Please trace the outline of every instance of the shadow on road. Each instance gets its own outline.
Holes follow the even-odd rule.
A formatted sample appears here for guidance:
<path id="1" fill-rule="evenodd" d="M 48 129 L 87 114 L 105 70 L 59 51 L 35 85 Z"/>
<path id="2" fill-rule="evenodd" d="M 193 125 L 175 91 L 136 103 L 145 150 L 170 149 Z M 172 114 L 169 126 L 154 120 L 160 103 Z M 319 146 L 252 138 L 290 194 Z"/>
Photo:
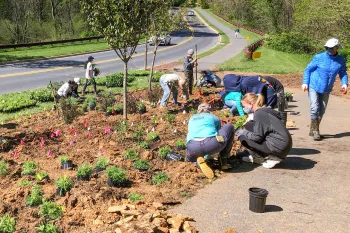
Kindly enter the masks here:
<path id="1" fill-rule="evenodd" d="M 13 64 L 9 64 L 7 65 L 8 67 L 25 68 L 41 69 L 57 67 L 73 66 L 75 67 L 84 65 L 85 61 L 65 60 L 39 60 L 41 61 L 36 61 L 21 63 Z"/>
<path id="2" fill-rule="evenodd" d="M 289 151 L 289 155 L 309 155 L 322 153 L 319 150 L 306 148 L 292 148 L 290 152 Z"/>
<path id="3" fill-rule="evenodd" d="M 303 170 L 312 169 L 317 163 L 317 162 L 312 160 L 300 157 L 287 157 L 287 158 L 280 163 L 281 164 L 276 165 L 275 169 L 281 169 L 298 170 Z"/>
<path id="4" fill-rule="evenodd" d="M 324 139 L 333 138 L 337 138 L 350 137 L 350 132 L 345 132 L 341 133 L 332 135 L 327 134 L 322 136 L 324 136 Z"/>
<path id="5" fill-rule="evenodd" d="M 283 211 L 283 208 L 279 207 L 281 206 L 271 205 L 265 205 L 265 209 L 264 211 L 265 213 L 272 212 L 278 212 Z"/>

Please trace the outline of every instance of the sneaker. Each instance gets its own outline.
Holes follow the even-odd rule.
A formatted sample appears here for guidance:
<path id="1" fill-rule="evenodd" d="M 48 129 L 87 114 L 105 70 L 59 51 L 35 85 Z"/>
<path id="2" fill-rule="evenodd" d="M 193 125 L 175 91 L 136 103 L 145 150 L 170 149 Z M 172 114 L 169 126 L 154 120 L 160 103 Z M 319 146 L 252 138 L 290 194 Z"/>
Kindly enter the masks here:
<path id="1" fill-rule="evenodd" d="M 262 162 L 262 166 L 265 168 L 270 169 L 274 167 L 278 164 L 280 163 L 280 161 L 272 160 L 266 160 L 263 164 Z"/>
<path id="2" fill-rule="evenodd" d="M 205 161 L 206 160 L 202 157 L 198 157 L 197 159 L 197 163 L 199 167 L 203 173 L 207 178 L 212 179 L 214 178 L 214 174 L 213 170 L 209 167 Z"/>
<path id="3" fill-rule="evenodd" d="M 257 157 L 253 157 L 252 155 L 248 155 L 250 156 L 242 157 L 242 161 L 249 163 L 252 163 L 261 164 L 265 162 L 265 159 L 263 158 Z"/>

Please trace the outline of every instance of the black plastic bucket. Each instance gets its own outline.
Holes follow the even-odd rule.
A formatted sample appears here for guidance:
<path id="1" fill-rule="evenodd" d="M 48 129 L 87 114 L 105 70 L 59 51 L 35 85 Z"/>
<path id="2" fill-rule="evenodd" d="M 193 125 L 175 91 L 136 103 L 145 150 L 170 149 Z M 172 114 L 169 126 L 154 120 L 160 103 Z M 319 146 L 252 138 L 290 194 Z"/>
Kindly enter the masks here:
<path id="1" fill-rule="evenodd" d="M 268 191 L 264 189 L 253 187 L 249 189 L 249 196 L 250 194 L 249 202 L 249 210 L 256 213 L 263 213 L 265 208 L 266 200 L 268 193 Z"/>
<path id="2" fill-rule="evenodd" d="M 287 120 L 287 112 L 280 112 L 281 119 L 282 123 L 286 126 Z"/>

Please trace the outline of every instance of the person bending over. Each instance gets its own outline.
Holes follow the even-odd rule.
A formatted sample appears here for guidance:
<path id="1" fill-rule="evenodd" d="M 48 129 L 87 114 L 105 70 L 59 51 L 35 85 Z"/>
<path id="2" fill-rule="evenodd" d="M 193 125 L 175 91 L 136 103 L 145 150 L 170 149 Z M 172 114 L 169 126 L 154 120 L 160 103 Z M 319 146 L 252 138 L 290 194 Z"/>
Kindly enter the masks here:
<path id="1" fill-rule="evenodd" d="M 188 124 L 187 147 L 187 152 L 186 161 L 193 162 L 197 162 L 197 164 L 207 178 L 213 178 L 214 176 L 213 170 L 208 166 L 203 156 L 219 153 L 219 159 L 222 170 L 226 170 L 231 168 L 228 161 L 234 138 L 234 127 L 230 124 L 226 124 L 221 127 L 221 122 L 214 114 L 210 113 L 211 105 L 204 103 L 198 106 L 198 113 L 191 117 Z"/>
<path id="2" fill-rule="evenodd" d="M 289 132 L 283 123 L 282 124 L 280 113 L 270 108 L 264 107 L 264 98 L 261 94 L 257 95 L 252 93 L 247 93 L 242 99 L 242 104 L 246 113 L 254 113 L 254 120 L 246 123 L 245 128 L 237 130 L 237 135 L 240 142 L 248 150 L 239 154 L 244 162 L 250 162 L 260 164 L 266 168 L 272 168 L 283 160 L 288 154 L 292 147 L 292 138 Z"/>
<path id="3" fill-rule="evenodd" d="M 78 87 L 80 82 L 80 78 L 74 78 L 74 82 L 73 80 L 70 80 L 62 85 L 58 90 L 57 93 L 58 98 L 57 99 L 63 98 L 72 97 L 76 98 L 79 97 L 78 92 Z"/>
<path id="4" fill-rule="evenodd" d="M 221 82 L 221 79 L 216 75 L 212 73 L 206 72 L 208 71 L 203 70 L 202 72 L 201 70 L 201 79 L 198 85 L 200 87 L 216 87 L 220 86 Z"/>

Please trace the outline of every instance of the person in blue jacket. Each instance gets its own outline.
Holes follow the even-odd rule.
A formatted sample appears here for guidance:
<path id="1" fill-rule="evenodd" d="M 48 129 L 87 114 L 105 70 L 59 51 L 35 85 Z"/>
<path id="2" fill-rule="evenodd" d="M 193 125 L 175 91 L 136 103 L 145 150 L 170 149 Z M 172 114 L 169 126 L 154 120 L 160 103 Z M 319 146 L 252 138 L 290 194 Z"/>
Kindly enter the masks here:
<path id="1" fill-rule="evenodd" d="M 206 72 L 208 71 L 203 70 L 202 72 L 201 70 L 201 79 L 198 85 L 198 86 L 203 87 L 201 86 L 205 86 L 212 87 L 210 86 L 216 87 L 220 86 L 221 82 L 221 79 L 216 75 L 212 73 Z"/>
<path id="2" fill-rule="evenodd" d="M 258 94 L 262 94 L 265 98 L 266 107 L 273 108 L 276 106 L 277 102 L 277 95 L 271 84 L 264 79 L 263 77 L 259 76 L 237 76 L 234 74 L 228 74 L 224 76 L 223 80 L 225 91 L 228 92 L 240 90 L 243 94 L 251 93 Z"/>
<path id="3" fill-rule="evenodd" d="M 222 170 L 226 170 L 232 168 L 228 162 L 234 138 L 234 128 L 232 124 L 226 124 L 221 127 L 221 123 L 220 119 L 210 112 L 211 106 L 206 103 L 201 103 L 198 108 L 198 113 L 193 115 L 189 120 L 188 127 L 186 161 L 196 163 L 206 177 L 212 179 L 214 176 L 212 169 L 208 166 L 204 158 L 207 155 L 211 155 L 219 153 L 219 160 Z"/>
<path id="4" fill-rule="evenodd" d="M 243 108 L 241 102 L 242 97 L 242 93 L 239 91 L 234 91 L 228 92 L 222 91 L 219 93 L 221 98 L 223 101 L 224 105 L 230 108 L 230 116 L 233 116 L 237 111 L 239 115 L 239 116 L 243 118 L 244 114 Z"/>
<path id="5" fill-rule="evenodd" d="M 309 135 L 316 141 L 321 140 L 321 136 L 319 130 L 319 126 L 326 109 L 329 97 L 329 95 L 333 88 L 336 77 L 339 74 L 341 82 L 343 94 L 347 94 L 348 80 L 348 76 L 346 72 L 346 62 L 343 56 L 338 54 L 338 50 L 341 46 L 338 39 L 333 38 L 328 40 L 324 46 L 326 51 L 318 54 L 314 56 L 313 60 L 309 63 L 304 72 L 302 88 L 304 91 L 308 91 L 311 109 L 311 118 L 310 131 Z"/>

